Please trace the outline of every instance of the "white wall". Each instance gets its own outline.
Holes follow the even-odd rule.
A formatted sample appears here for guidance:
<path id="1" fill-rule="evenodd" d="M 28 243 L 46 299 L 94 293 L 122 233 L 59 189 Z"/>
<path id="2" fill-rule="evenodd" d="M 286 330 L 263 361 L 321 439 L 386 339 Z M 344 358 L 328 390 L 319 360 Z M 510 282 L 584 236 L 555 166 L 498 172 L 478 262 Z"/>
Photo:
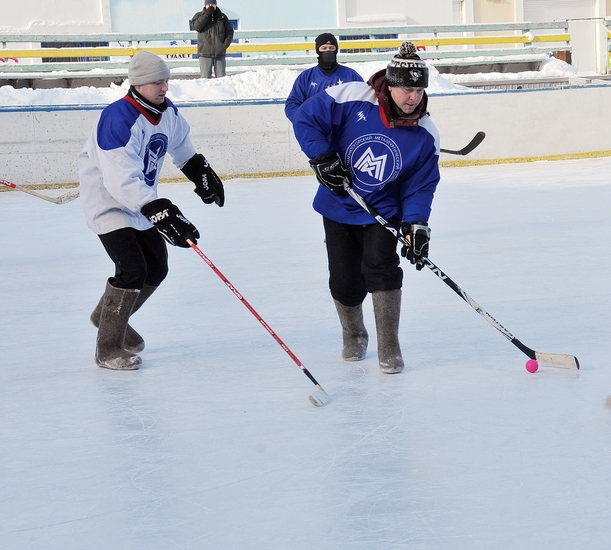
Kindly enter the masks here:
<path id="1" fill-rule="evenodd" d="M 424 2 L 420 0 L 378 0 L 374 1 L 368 0 L 337 0 L 338 27 L 347 27 L 372 26 L 387 24 L 428 25 L 442 25 L 454 23 L 453 16 L 453 0 L 428 0 Z"/>
<path id="2" fill-rule="evenodd" d="M 92 32 L 102 33 L 111 31 L 110 0 L 54 0 L 53 2 L 37 0 L 22 0 L 18 2 L 2 2 L 0 28 L 12 32 L 16 30 L 45 34 L 76 34 Z"/>
<path id="3" fill-rule="evenodd" d="M 232 19 L 239 19 L 240 30 L 261 30 L 335 27 L 337 18 L 334 0 L 312 0 L 297 3 L 284 0 L 266 0 L 262 2 L 255 2 L 251 0 L 218 0 L 218 7 Z M 185 31 L 189 29 L 188 22 L 195 12 L 202 10 L 204 4 L 203 0 L 110 0 L 112 13 L 113 31 L 123 33 L 145 33 L 167 31 Z"/>
<path id="4" fill-rule="evenodd" d="M 491 160 L 507 158 L 561 155 L 611 150 L 611 134 L 608 130 L 608 122 L 611 118 L 611 87 L 593 87 L 532 91 L 480 93 L 430 97 L 429 109 L 441 133 L 442 147 L 450 149 L 460 149 L 480 130 L 487 132 L 486 140 L 464 160 Z M 181 111 L 192 127 L 192 136 L 195 146 L 206 155 L 219 173 L 234 175 L 309 171 L 309 166 L 293 136 L 292 129 L 284 115 L 282 102 L 278 104 L 183 107 Z M 0 132 L 0 173 L 3 178 L 21 184 L 77 182 L 76 159 L 100 112 L 76 110 L 41 112 L 4 112 L 0 109 L 0 128 L 12 130 Z M 162 177 L 183 177 L 167 160 Z M 456 156 L 442 155 L 442 161 L 457 160 Z"/>

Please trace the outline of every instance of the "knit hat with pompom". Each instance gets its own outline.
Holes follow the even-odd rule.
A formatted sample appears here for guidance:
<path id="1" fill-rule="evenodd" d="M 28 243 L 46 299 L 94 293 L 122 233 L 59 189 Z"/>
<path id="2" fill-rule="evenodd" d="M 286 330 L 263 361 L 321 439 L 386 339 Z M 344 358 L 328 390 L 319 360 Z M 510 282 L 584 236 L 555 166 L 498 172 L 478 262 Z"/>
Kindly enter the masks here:
<path id="1" fill-rule="evenodd" d="M 428 84 L 429 71 L 425 62 L 417 55 L 417 51 L 415 46 L 412 42 L 406 41 L 401 45 L 397 54 L 391 60 L 387 66 L 385 78 L 387 85 L 397 87 L 419 87 L 426 88 Z"/>

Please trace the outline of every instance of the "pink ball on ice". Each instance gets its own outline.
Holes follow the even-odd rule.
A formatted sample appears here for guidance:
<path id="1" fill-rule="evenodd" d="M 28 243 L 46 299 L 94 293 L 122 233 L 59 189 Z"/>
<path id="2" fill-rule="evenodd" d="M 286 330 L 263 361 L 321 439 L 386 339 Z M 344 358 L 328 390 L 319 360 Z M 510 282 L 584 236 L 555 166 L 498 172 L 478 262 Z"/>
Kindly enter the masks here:
<path id="1" fill-rule="evenodd" d="M 526 362 L 525 366 L 526 370 L 530 373 L 535 373 L 538 369 L 539 366 L 537 361 L 531 359 Z"/>

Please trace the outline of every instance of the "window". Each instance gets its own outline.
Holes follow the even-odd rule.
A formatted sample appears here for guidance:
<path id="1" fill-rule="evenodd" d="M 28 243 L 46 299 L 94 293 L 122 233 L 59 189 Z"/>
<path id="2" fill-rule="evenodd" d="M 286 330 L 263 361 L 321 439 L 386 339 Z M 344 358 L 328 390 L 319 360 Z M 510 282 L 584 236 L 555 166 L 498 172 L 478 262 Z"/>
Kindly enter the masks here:
<path id="1" fill-rule="evenodd" d="M 379 35 L 365 35 L 343 36 L 338 36 L 338 41 L 342 41 L 380 39 L 397 39 L 398 35 L 396 34 L 383 34 Z M 359 48 L 353 49 L 347 48 L 345 44 L 341 48 L 341 53 L 362 53 L 379 52 L 396 51 L 396 48 Z"/>
<path id="2" fill-rule="evenodd" d="M 41 42 L 41 48 L 67 48 L 84 47 L 88 48 L 108 46 L 109 42 L 82 42 L 78 43 L 74 42 Z M 53 63 L 60 62 L 64 63 L 73 62 L 102 61 L 109 61 L 109 57 L 105 56 L 91 56 L 87 57 L 42 57 L 42 63 Z"/>

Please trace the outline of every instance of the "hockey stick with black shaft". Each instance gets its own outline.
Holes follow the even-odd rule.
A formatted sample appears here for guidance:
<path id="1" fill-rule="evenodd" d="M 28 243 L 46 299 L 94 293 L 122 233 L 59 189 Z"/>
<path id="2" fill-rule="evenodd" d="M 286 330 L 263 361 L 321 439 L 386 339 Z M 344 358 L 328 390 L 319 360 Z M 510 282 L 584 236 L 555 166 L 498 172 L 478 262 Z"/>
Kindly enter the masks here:
<path id="1" fill-rule="evenodd" d="M 440 279 L 456 293 L 495 328 L 500 332 L 513 344 L 531 359 L 532 359 L 547 365 L 575 370 L 579 369 L 579 362 L 575 356 L 565 354 L 547 353 L 542 353 L 534 350 L 526 346 L 515 337 L 475 301 L 463 290 L 446 274 L 427 257 L 420 260 Z M 346 185 L 346 189 L 349 195 L 381 224 L 393 234 L 403 246 L 407 245 L 405 238 L 401 235 L 400 231 L 391 224 L 385 219 L 358 194 L 355 190 Z"/>
<path id="2" fill-rule="evenodd" d="M 486 136 L 486 135 L 483 131 L 479 131 L 474 137 L 468 145 L 459 150 L 451 150 L 440 148 L 440 152 L 455 155 L 465 156 L 472 152 L 475 148 L 479 146 Z"/>
<path id="3" fill-rule="evenodd" d="M 201 250 L 200 248 L 189 239 L 186 240 L 189 245 L 219 277 L 232 292 L 253 315 L 282 348 L 291 358 L 317 388 L 309 397 L 310 402 L 316 406 L 321 406 L 329 402 L 330 397 L 320 385 L 308 370 L 288 347 L 241 294 L 238 291 L 233 285 L 213 263 Z"/>
<path id="4" fill-rule="evenodd" d="M 0 184 L 4 185 L 15 190 L 23 192 L 44 200 L 57 204 L 64 204 L 78 198 L 80 194 L 80 188 L 75 188 L 57 197 L 52 197 L 13 183 L 0 178 Z"/>

